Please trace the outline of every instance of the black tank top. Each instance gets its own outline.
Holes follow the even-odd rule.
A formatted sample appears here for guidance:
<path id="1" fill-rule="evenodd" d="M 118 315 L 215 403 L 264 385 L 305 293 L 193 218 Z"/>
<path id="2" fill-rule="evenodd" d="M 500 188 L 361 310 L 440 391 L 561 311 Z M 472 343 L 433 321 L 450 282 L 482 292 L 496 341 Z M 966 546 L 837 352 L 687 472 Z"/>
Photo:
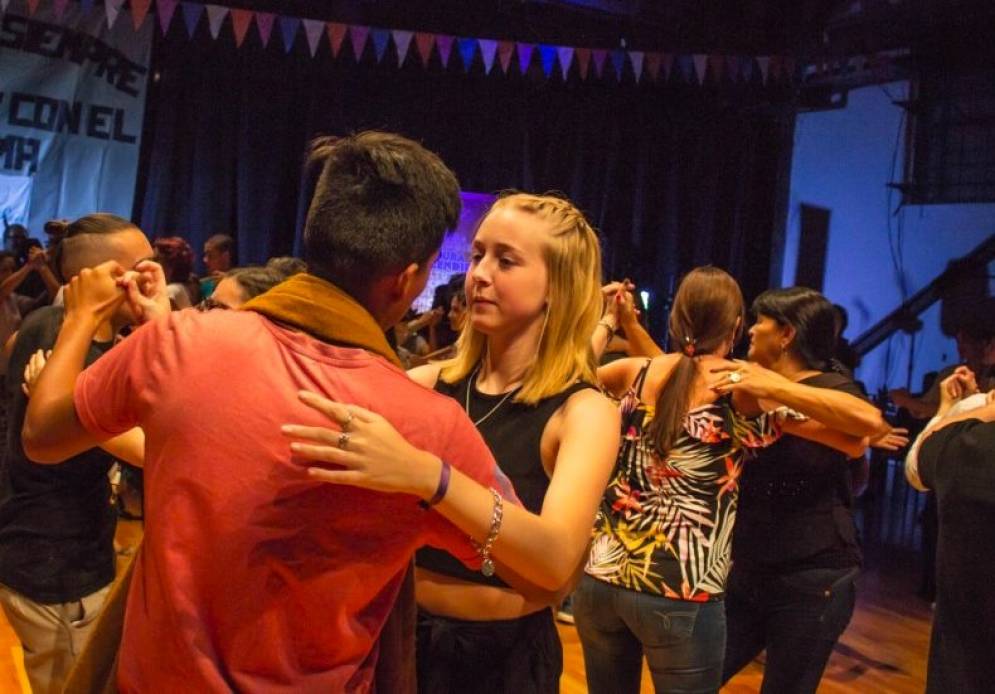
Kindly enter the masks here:
<path id="1" fill-rule="evenodd" d="M 435 390 L 456 399 L 465 409 L 469 403 L 468 415 L 475 423 L 500 468 L 512 482 L 516 493 L 525 508 L 534 513 L 539 514 L 550 481 L 542 464 L 540 447 L 542 435 L 549 419 L 571 395 L 587 388 L 594 388 L 590 384 L 577 382 L 560 393 L 544 399 L 534 406 L 513 402 L 513 394 L 498 406 L 506 394 L 494 395 L 480 393 L 470 383 L 468 377 L 453 384 L 437 381 Z M 478 572 L 469 570 L 458 560 L 442 550 L 426 547 L 416 553 L 417 566 L 448 576 L 475 583 L 504 587 L 508 585 L 496 576 L 489 578 Z"/>

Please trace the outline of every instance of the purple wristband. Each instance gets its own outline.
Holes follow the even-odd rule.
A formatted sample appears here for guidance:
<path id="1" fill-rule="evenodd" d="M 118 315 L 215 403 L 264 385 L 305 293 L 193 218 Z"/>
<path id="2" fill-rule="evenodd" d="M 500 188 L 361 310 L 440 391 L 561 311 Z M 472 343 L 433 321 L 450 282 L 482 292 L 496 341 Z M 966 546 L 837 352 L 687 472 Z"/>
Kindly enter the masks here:
<path id="1" fill-rule="evenodd" d="M 439 503 L 445 496 L 448 490 L 451 474 L 451 465 L 443 459 L 439 482 L 436 490 L 433 496 L 427 501 L 423 500 L 418 503 L 426 509 Z"/>

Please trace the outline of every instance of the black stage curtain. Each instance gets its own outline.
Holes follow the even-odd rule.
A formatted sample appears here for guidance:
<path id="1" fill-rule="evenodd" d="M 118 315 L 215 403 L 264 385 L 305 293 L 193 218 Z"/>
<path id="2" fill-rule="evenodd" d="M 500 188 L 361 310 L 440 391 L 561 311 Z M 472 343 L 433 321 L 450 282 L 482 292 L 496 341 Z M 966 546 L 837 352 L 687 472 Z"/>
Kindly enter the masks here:
<path id="1" fill-rule="evenodd" d="M 466 75 L 456 49 L 447 70 L 434 55 L 428 70 L 421 66 L 414 44 L 403 67 L 397 69 L 393 43 L 377 65 L 370 44 L 358 65 L 347 42 L 338 58 L 332 58 L 326 38 L 312 59 L 301 31 L 292 52 L 285 54 L 277 25 L 265 50 L 253 26 L 240 50 L 235 48 L 228 19 L 219 40 L 211 41 L 203 20 L 192 42 L 178 20 L 167 38 L 157 41 L 136 205 L 143 228 L 152 235 L 182 234 L 198 248 L 213 233 L 230 232 L 237 237 L 240 263 L 253 263 L 295 251 L 308 194 L 300 173 L 306 143 L 313 135 L 376 128 L 398 132 L 422 141 L 456 170 L 464 190 L 486 192 L 510 188 L 539 192 L 561 190 L 583 209 L 604 237 L 606 276 L 631 277 L 664 298 L 682 271 L 710 262 L 733 272 L 749 298 L 767 287 L 771 249 L 789 169 L 793 111 L 790 90 L 758 84 L 689 86 L 674 77 L 665 85 L 635 84 L 628 68 L 621 84 L 608 79 L 580 82 L 574 65 L 568 79 L 542 79 L 537 54 L 528 74 L 485 74 L 479 55 Z"/>

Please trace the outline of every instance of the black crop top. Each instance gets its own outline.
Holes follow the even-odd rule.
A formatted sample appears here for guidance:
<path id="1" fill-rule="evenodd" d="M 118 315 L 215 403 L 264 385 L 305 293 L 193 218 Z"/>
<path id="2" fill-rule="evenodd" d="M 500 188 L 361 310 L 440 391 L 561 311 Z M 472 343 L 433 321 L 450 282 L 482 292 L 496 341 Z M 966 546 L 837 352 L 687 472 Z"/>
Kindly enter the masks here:
<path id="1" fill-rule="evenodd" d="M 511 481 L 518 496 L 525 508 L 534 513 L 539 514 L 550 481 L 541 461 L 540 443 L 547 422 L 565 401 L 575 393 L 594 386 L 586 383 L 575 383 L 560 393 L 544 399 L 534 406 L 513 402 L 514 394 L 498 406 L 506 394 L 494 395 L 481 393 L 471 386 L 468 377 L 454 383 L 445 383 L 440 379 L 435 386 L 436 390 L 455 399 L 465 408 L 469 401 L 468 415 L 475 422 L 480 422 L 477 426 L 500 468 Z M 508 585 L 496 576 L 489 578 L 478 572 L 469 570 L 458 560 L 442 550 L 426 547 L 416 553 L 417 566 L 448 576 L 471 582 L 503 587 Z"/>

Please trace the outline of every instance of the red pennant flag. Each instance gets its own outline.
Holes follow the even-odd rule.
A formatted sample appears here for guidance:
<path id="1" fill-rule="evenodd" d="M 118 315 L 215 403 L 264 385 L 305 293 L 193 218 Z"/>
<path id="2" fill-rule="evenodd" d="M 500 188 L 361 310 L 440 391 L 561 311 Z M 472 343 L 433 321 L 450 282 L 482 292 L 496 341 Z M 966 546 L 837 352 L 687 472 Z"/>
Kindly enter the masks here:
<path id="1" fill-rule="evenodd" d="M 455 41 L 455 37 L 448 35 L 440 35 L 442 34 L 436 36 L 436 42 L 443 68 L 444 67 L 448 66 L 453 46 Z"/>
<path id="2" fill-rule="evenodd" d="M 237 47 L 241 47 L 254 14 L 252 11 L 232 8 L 230 13 L 232 21 L 236 45 Z"/>
<path id="3" fill-rule="evenodd" d="M 28 0 L 28 11 L 30 16 L 34 15 L 38 7 L 40 0 Z"/>
<path id="4" fill-rule="evenodd" d="M 255 15 L 255 22 L 263 47 L 267 47 L 271 36 L 272 30 L 276 16 L 274 13 L 258 12 Z"/>
<path id="5" fill-rule="evenodd" d="M 327 32 L 333 57 L 337 57 L 340 50 L 348 29 L 347 25 L 331 22 L 327 24 Z"/>
<path id="6" fill-rule="evenodd" d="M 716 82 L 721 82 L 724 76 L 725 70 L 725 60 L 723 55 L 713 54 L 708 57 L 707 68 L 711 70 L 713 78 Z"/>
<path id="7" fill-rule="evenodd" d="M 133 24 L 136 32 L 138 31 L 143 23 L 149 11 L 151 0 L 131 0 L 130 5 Z"/>
<path id="8" fill-rule="evenodd" d="M 435 34 L 419 32 L 415 36 L 415 42 L 424 68 L 427 66 L 430 59 L 433 46 L 435 43 Z"/>
<path id="9" fill-rule="evenodd" d="M 674 54 L 664 53 L 662 56 L 662 62 L 664 81 L 669 80 L 675 58 Z"/>
<path id="10" fill-rule="evenodd" d="M 781 56 L 771 56 L 769 62 L 768 83 L 776 81 L 779 77 L 780 74 Z"/>
<path id="11" fill-rule="evenodd" d="M 513 41 L 501 41 L 498 45 L 498 55 L 503 74 L 507 74 L 510 67 L 512 57 L 515 45 Z"/>
<path id="12" fill-rule="evenodd" d="M 587 48 L 577 48 L 575 52 L 575 59 L 577 63 L 581 80 L 586 80 L 588 73 L 591 57 L 591 49 Z"/>
<path id="13" fill-rule="evenodd" d="M 658 52 L 648 52 L 645 57 L 645 70 L 650 80 L 655 81 L 658 79 L 662 58 L 662 54 Z"/>
<path id="14" fill-rule="evenodd" d="M 782 74 L 786 81 L 790 82 L 794 80 L 795 66 L 795 60 L 793 56 L 787 56 L 782 59 L 781 70 L 782 68 Z"/>
<path id="15" fill-rule="evenodd" d="M 162 33 L 166 35 L 172 20 L 177 4 L 177 0 L 157 0 L 156 5 Z"/>

